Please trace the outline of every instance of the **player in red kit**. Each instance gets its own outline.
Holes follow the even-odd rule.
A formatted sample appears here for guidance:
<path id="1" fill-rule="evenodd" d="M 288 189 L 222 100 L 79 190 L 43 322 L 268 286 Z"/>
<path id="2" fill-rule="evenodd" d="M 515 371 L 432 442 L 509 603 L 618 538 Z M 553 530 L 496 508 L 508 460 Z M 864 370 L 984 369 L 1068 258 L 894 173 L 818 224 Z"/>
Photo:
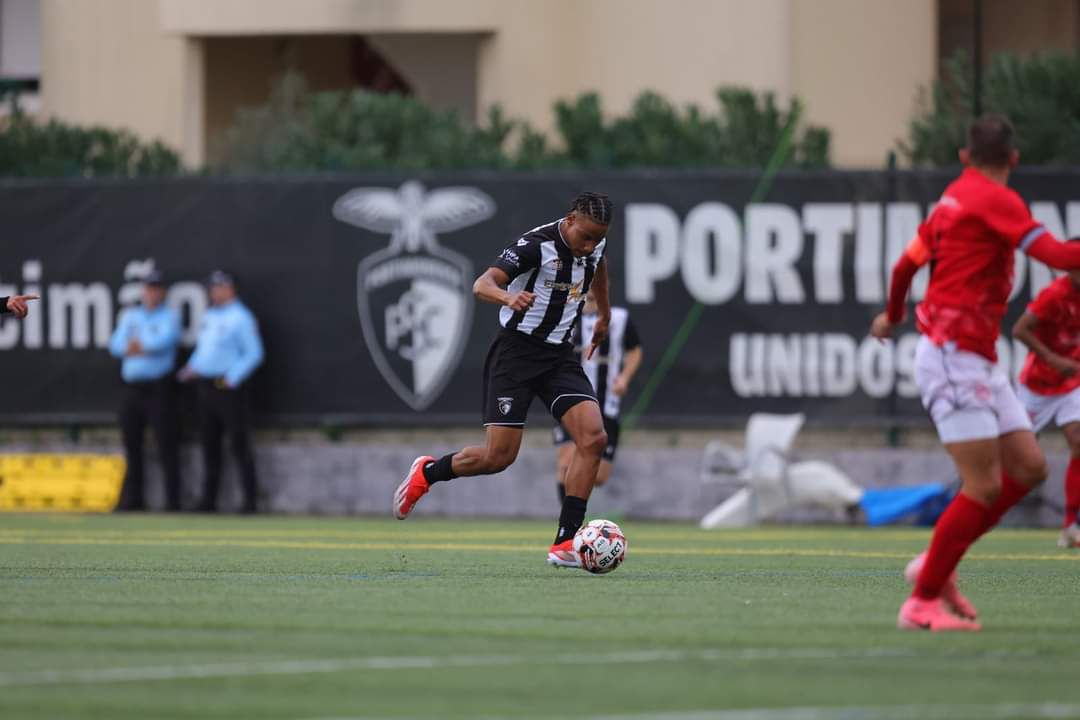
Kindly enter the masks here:
<path id="1" fill-rule="evenodd" d="M 956 466 L 962 487 L 936 524 L 928 550 L 910 563 L 906 572 L 914 592 L 900 607 L 897 624 L 901 629 L 978 630 L 975 607 L 958 591 L 955 570 L 967 549 L 1031 489 L 1047 477 L 1046 463 L 1027 414 L 1004 371 L 996 367 L 995 347 L 1013 280 L 1016 249 L 1056 269 L 1080 269 L 1080 244 L 1061 243 L 1032 217 L 1022 198 L 1005 184 L 1019 158 L 1009 121 L 993 114 L 976 120 L 969 129 L 967 147 L 959 151 L 963 172 L 947 189 L 893 270 L 887 309 L 873 320 L 870 334 L 885 339 L 904 318 L 907 293 L 916 270 L 928 262 L 932 269 L 927 295 L 915 314 L 921 337 L 916 350 L 915 377 L 923 403 Z"/>
<path id="2" fill-rule="evenodd" d="M 1080 526 L 1076 523 L 1080 504 L 1080 271 L 1074 271 L 1054 281 L 1040 293 L 1014 325 L 1013 336 L 1025 344 L 1030 351 L 1021 374 L 1018 395 L 1033 422 L 1035 432 L 1039 432 L 1053 421 L 1062 431 L 1068 443 L 1071 456 L 1065 479 L 1065 517 L 1059 544 L 1062 548 L 1080 547 Z"/>

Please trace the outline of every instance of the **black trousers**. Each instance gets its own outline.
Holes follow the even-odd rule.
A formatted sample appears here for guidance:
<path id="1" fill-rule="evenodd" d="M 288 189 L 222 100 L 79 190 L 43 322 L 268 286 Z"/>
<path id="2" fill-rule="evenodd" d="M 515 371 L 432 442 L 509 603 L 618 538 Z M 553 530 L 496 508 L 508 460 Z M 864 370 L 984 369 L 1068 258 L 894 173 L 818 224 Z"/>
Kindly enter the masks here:
<path id="1" fill-rule="evenodd" d="M 204 380 L 199 383 L 199 410 L 201 422 L 201 435 L 205 476 L 204 494 L 199 509 L 205 512 L 216 512 L 223 457 L 222 435 L 228 433 L 232 452 L 239 466 L 243 493 L 242 511 L 248 513 L 256 511 L 257 481 L 253 449 L 251 439 L 247 392 L 245 386 L 235 389 L 219 388 L 214 381 Z"/>
<path id="2" fill-rule="evenodd" d="M 127 383 L 120 415 L 120 421 L 126 458 L 126 470 L 123 486 L 117 510 L 142 510 L 146 508 L 144 490 L 144 439 L 148 423 L 155 436 L 165 476 L 166 509 L 172 511 L 180 510 L 179 439 L 174 388 L 170 377 L 161 380 Z"/>

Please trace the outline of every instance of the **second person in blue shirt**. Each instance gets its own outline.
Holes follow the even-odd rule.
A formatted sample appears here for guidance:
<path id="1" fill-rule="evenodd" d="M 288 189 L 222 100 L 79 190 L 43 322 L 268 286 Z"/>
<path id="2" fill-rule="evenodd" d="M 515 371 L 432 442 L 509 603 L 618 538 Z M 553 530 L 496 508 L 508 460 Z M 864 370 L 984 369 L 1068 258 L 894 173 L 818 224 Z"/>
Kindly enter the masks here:
<path id="1" fill-rule="evenodd" d="M 216 512 L 222 461 L 222 433 L 227 432 L 230 437 L 231 448 L 240 468 L 243 492 L 242 513 L 256 512 L 257 480 L 251 436 L 246 382 L 263 360 L 264 352 L 255 317 L 239 299 L 233 277 L 224 271 L 218 270 L 211 274 L 208 283 L 212 306 L 203 316 L 195 350 L 179 374 L 181 381 L 198 381 L 198 386 L 205 479 L 204 493 L 198 509 L 203 512 Z"/>

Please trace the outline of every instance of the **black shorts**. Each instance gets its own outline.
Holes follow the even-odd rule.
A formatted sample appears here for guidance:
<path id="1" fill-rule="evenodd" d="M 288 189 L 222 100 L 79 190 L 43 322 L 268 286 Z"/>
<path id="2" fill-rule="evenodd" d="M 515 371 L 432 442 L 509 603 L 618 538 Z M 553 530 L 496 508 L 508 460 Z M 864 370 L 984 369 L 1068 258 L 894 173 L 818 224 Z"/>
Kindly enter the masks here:
<path id="1" fill-rule="evenodd" d="M 614 462 L 619 442 L 620 426 L 619 419 L 605 416 L 603 418 L 604 429 L 607 435 L 607 444 L 602 456 L 605 461 Z M 561 424 L 557 424 L 553 430 L 553 441 L 556 446 L 571 442 L 571 438 L 565 429 Z"/>
<path id="2" fill-rule="evenodd" d="M 485 425 L 524 426 L 529 407 L 534 397 L 539 397 L 557 421 L 573 406 L 584 401 L 596 401 L 594 390 L 574 354 L 571 346 L 556 346 L 512 330 L 501 330 L 489 350 L 484 370 L 483 421 Z"/>

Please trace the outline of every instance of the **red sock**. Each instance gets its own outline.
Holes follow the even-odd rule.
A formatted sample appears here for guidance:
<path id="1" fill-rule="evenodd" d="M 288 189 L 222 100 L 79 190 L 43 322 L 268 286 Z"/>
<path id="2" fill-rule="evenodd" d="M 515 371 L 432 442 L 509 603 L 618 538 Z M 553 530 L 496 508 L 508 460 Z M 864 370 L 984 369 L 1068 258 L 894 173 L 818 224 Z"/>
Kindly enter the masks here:
<path id="1" fill-rule="evenodd" d="M 955 569 L 966 550 L 980 536 L 990 509 L 962 493 L 957 495 L 937 522 L 924 564 L 915 586 L 914 595 L 925 600 L 939 598 L 943 586 Z"/>
<path id="2" fill-rule="evenodd" d="M 998 524 L 1006 512 L 1022 500 L 1032 488 L 1013 479 L 1003 472 L 1001 494 L 995 502 L 988 510 L 980 536 Z"/>
<path id="3" fill-rule="evenodd" d="M 1065 480 L 1065 512 L 1064 523 L 1066 527 L 1077 522 L 1078 512 L 1080 508 L 1080 458 L 1072 458 L 1067 468 Z"/>

